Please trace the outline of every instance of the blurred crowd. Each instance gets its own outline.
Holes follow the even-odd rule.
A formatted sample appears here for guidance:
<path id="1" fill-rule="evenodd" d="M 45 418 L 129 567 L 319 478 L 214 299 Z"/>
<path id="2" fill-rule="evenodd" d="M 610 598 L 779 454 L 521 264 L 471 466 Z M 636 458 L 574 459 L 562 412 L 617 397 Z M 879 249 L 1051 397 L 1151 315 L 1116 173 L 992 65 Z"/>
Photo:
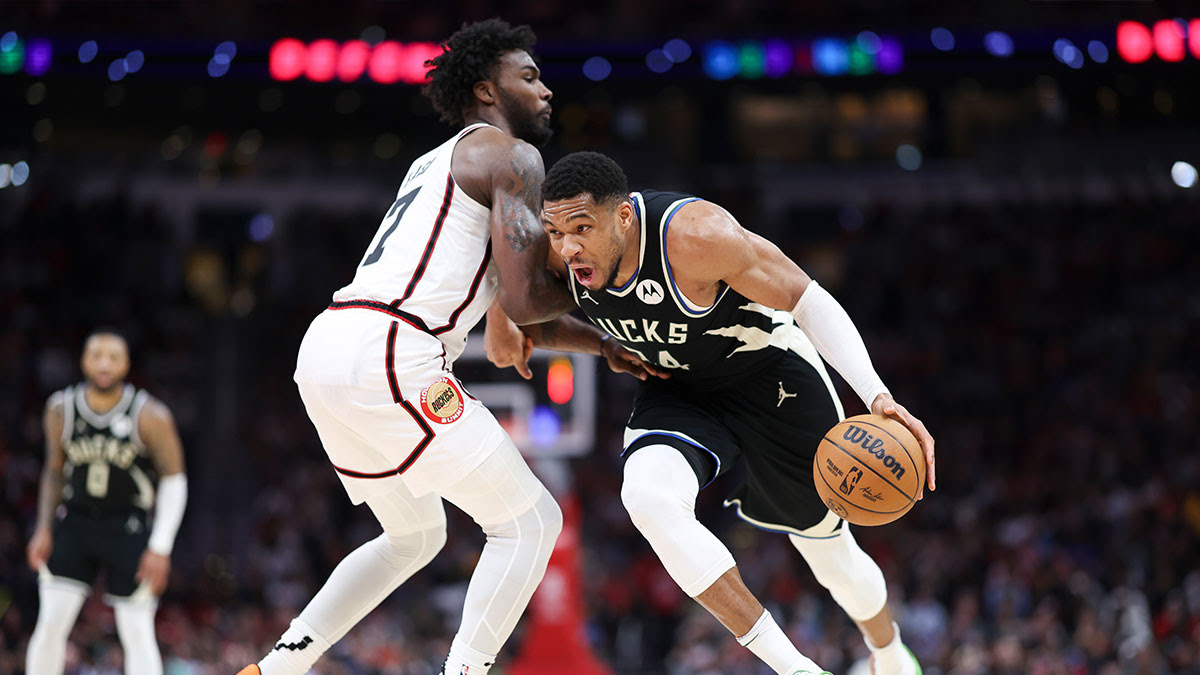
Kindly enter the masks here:
<path id="1" fill-rule="evenodd" d="M 860 543 L 883 567 L 903 636 L 930 674 L 1102 675 L 1200 673 L 1200 358 L 1200 231 L 1197 201 L 1115 197 L 1097 204 L 1006 202 L 982 206 L 869 204 L 859 227 L 841 231 L 816 223 L 765 224 L 783 248 L 831 289 L 857 320 L 885 382 L 937 437 L 939 488 L 896 524 L 855 530 Z M 189 233 L 121 192 L 94 199 L 74 198 L 69 180 L 42 181 L 27 199 L 0 207 L 0 546 L 0 673 L 21 673 L 37 607 L 35 576 L 24 562 L 42 459 L 40 414 L 49 393 L 78 379 L 77 359 L 83 338 L 97 324 L 111 324 L 128 332 L 133 352 L 132 382 L 147 387 L 175 410 L 184 441 L 193 493 L 157 621 L 168 675 L 228 674 L 259 658 L 347 552 L 379 531 L 367 510 L 351 507 L 321 450 L 290 380 L 295 351 L 307 323 L 351 274 L 380 214 L 306 211 L 280 221 L 263 241 L 247 239 L 244 219 L 203 221 Z M 617 674 L 759 675 L 766 672 L 719 624 L 679 591 L 631 524 L 619 500 L 619 435 L 635 384 L 603 372 L 596 451 L 570 461 L 583 509 L 583 568 L 590 644 Z M 450 508 L 450 538 L 443 552 L 356 628 L 317 665 L 321 674 L 434 675 L 446 651 L 482 536 L 470 520 Z M 805 653 L 839 675 L 865 674 L 867 650 L 856 628 L 819 586 L 785 538 L 748 528 L 720 506 L 733 475 L 703 491 L 698 511 L 733 549 L 743 576 Z M 72 633 L 68 673 L 94 675 L 122 672 L 112 613 L 94 595 Z M 493 672 L 502 674 L 523 638 L 520 627 Z M 846 395 L 848 415 L 862 407 Z M 831 237 L 805 236 L 810 225 Z"/>

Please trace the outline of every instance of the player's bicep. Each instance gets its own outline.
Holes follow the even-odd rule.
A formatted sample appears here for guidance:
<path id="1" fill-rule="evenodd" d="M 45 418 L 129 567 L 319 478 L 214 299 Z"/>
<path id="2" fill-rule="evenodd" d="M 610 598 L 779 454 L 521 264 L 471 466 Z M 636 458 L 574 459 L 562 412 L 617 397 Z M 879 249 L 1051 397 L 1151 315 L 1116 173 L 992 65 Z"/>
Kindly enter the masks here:
<path id="1" fill-rule="evenodd" d="M 63 438 L 65 421 L 65 400 L 63 394 L 59 392 L 52 396 L 47 402 L 43 416 L 43 428 L 45 439 L 45 457 L 47 467 L 61 470 L 65 463 L 65 455 L 62 442 Z"/>
<path id="2" fill-rule="evenodd" d="M 165 404 L 152 399 L 144 407 L 138 421 L 139 434 L 160 476 L 172 475 L 184 472 L 184 462 L 182 444 L 172 414 Z"/>
<path id="3" fill-rule="evenodd" d="M 789 311 L 795 306 L 811 279 L 797 264 L 788 257 L 772 242 L 754 233 L 743 230 L 745 240 L 739 266 L 726 274 L 724 280 L 730 287 L 750 300 L 771 308 Z"/>
<path id="4" fill-rule="evenodd" d="M 491 225 L 493 240 L 493 255 L 503 274 L 508 267 L 524 268 L 540 264 L 545 245 L 545 238 L 540 220 L 542 184 L 544 180 L 544 166 L 539 153 L 529 144 L 518 142 L 503 156 L 497 159 L 493 168 Z"/>

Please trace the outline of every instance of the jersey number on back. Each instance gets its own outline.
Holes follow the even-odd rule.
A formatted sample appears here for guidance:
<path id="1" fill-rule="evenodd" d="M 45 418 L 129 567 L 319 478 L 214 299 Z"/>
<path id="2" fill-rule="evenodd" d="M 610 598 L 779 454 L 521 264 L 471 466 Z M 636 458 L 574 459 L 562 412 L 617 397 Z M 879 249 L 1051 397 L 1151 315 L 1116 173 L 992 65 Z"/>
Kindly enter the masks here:
<path id="1" fill-rule="evenodd" d="M 415 199 L 420 189 L 420 186 L 399 198 L 394 202 L 385 219 L 392 218 L 392 223 L 382 236 L 375 249 L 368 254 L 360 266 L 367 266 L 379 261 L 382 256 L 385 243 L 391 234 L 395 231 L 405 212 Z"/>

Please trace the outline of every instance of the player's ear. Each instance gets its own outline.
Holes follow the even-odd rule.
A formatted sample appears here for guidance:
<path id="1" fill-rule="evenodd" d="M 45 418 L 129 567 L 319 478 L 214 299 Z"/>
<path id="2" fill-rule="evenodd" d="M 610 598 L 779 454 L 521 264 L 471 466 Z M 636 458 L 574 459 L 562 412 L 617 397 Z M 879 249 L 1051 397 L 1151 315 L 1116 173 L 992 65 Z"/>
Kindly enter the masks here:
<path id="1" fill-rule="evenodd" d="M 496 84 L 490 80 L 482 80 L 475 83 L 473 87 L 473 92 L 476 99 L 485 105 L 494 105 L 496 101 Z"/>
<path id="2" fill-rule="evenodd" d="M 633 225 L 634 211 L 629 200 L 625 199 L 620 202 L 617 209 L 618 222 L 623 230 L 627 230 Z"/>

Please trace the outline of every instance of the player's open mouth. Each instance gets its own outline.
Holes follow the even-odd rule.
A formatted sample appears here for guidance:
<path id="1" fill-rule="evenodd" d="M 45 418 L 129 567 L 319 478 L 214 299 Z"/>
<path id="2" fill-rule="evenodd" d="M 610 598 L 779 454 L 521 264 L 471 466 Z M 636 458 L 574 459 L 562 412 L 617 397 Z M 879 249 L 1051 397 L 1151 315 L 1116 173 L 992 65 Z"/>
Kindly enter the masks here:
<path id="1" fill-rule="evenodd" d="M 575 275 L 578 282 L 582 285 L 589 286 L 595 275 L 595 268 L 588 266 L 581 266 L 577 267 L 572 267 L 572 271 Z"/>

